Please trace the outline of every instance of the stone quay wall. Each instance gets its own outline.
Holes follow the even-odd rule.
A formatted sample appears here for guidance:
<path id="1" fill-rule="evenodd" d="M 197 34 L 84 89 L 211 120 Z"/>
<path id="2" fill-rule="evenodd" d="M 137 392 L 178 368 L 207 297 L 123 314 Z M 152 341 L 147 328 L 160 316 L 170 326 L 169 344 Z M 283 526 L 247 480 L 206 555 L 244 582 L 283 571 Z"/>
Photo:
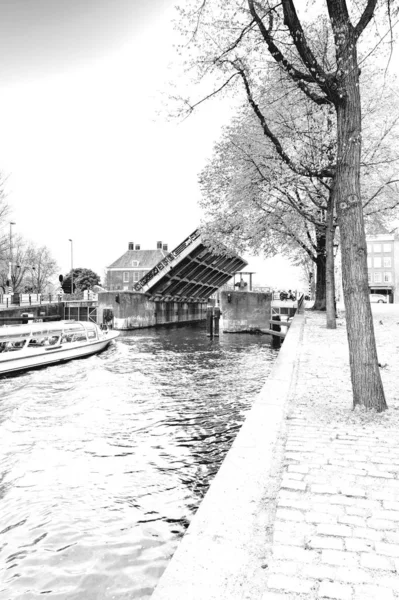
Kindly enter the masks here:
<path id="1" fill-rule="evenodd" d="M 399 369 L 399 304 L 374 304 L 372 308 L 380 368 L 389 409 L 382 414 L 361 407 L 353 408 L 346 325 L 343 314 L 338 317 L 336 330 L 326 329 L 326 314 L 315 311 L 296 314 L 268 380 L 257 398 L 222 465 L 150 600 L 342 600 L 397 600 L 399 596 L 399 403 L 397 376 Z"/>
<path id="2" fill-rule="evenodd" d="M 206 303 L 198 302 L 183 302 L 160 300 L 152 300 L 145 295 L 137 292 L 123 291 L 125 292 L 106 292 L 98 294 L 98 302 L 97 323 L 104 323 L 111 314 L 113 319 L 113 328 L 119 330 L 129 330 L 168 324 L 185 323 L 206 320 Z"/>
<path id="3" fill-rule="evenodd" d="M 266 383 L 255 399 L 252 407 L 181 541 L 150 600 L 259 600 L 285 600 L 285 596 L 263 595 L 267 589 L 268 559 L 272 542 L 273 525 L 276 512 L 276 498 L 280 481 L 280 472 L 285 440 L 287 398 L 296 376 L 296 369 L 304 328 L 304 313 L 296 313 L 289 331 Z"/>
<path id="4" fill-rule="evenodd" d="M 222 291 L 220 294 L 220 306 L 222 314 L 222 320 L 221 327 L 222 331 L 231 332 L 241 332 L 262 329 L 270 329 L 272 294 L 267 293 L 236 291 Z"/>
<path id="5" fill-rule="evenodd" d="M 62 320 L 64 317 L 64 303 L 60 302 L 60 303 L 36 305 L 32 306 L 27 305 L 19 307 L 8 308 L 0 311 L 0 324 L 7 324 L 9 319 L 19 318 L 25 313 L 32 314 L 34 318 L 38 319 L 40 318 L 52 316 L 52 317 L 59 316 Z"/>

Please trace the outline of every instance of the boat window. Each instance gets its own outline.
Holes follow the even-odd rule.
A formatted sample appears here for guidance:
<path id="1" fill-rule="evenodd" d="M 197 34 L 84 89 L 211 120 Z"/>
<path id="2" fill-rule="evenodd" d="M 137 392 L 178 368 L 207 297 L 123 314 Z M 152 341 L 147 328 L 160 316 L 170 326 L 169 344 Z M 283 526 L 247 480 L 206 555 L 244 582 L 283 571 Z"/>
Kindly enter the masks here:
<path id="1" fill-rule="evenodd" d="M 46 346 L 55 345 L 59 339 L 59 335 L 55 335 L 51 336 L 47 335 L 36 335 L 35 333 L 35 337 L 31 338 L 29 342 L 28 347 L 32 348 L 37 347 L 41 347 Z"/>
<path id="2" fill-rule="evenodd" d="M 61 339 L 61 343 L 68 343 L 73 341 L 77 341 L 76 339 L 76 335 L 82 335 L 83 333 L 83 339 L 86 340 L 85 331 L 83 327 L 77 324 L 64 328 Z"/>
<path id="3" fill-rule="evenodd" d="M 19 341 L 23 340 L 25 336 L 19 333 L 17 334 L 12 334 L 2 335 L 2 340 L 3 342 L 8 341 Z"/>
<path id="4" fill-rule="evenodd" d="M 74 333 L 71 340 L 70 341 L 74 342 L 83 341 L 87 341 L 86 332 L 84 331 L 80 332 L 78 332 Z"/>
<path id="5" fill-rule="evenodd" d="M 25 345 L 26 344 L 26 340 L 21 340 L 17 341 L 10 341 L 2 342 L 0 345 L 0 352 L 16 351 L 22 349 Z"/>
<path id="6" fill-rule="evenodd" d="M 87 335 L 88 339 L 98 339 L 97 331 L 93 329 L 94 330 L 89 330 L 87 331 Z"/>

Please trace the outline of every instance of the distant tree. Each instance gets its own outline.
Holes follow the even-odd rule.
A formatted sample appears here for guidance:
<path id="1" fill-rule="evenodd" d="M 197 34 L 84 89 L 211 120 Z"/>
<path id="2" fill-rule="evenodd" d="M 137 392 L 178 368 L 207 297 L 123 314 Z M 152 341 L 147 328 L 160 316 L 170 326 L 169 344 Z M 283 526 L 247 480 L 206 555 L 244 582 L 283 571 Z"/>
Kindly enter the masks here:
<path id="1" fill-rule="evenodd" d="M 5 291 L 8 286 L 11 286 L 13 293 L 19 293 L 23 291 L 23 281 L 29 275 L 28 265 L 30 264 L 30 260 L 27 242 L 22 236 L 14 236 L 13 242 L 12 257 L 10 253 L 10 247 L 8 239 L 6 239 L 5 246 L 5 250 L 0 259 L 0 284 Z"/>
<path id="2" fill-rule="evenodd" d="M 34 244 L 26 240 L 21 236 L 16 236 L 13 241 L 12 258 L 11 262 L 10 257 L 9 243 L 8 243 L 6 252 L 0 260 L 0 285 L 5 289 L 8 281 L 14 293 L 42 293 L 52 277 L 57 272 L 58 268 L 57 264 L 50 251 L 46 246 L 38 247 Z M 11 274 L 10 278 L 10 262 L 12 263 Z"/>
<path id="3" fill-rule="evenodd" d="M 56 274 L 59 268 L 48 247 L 44 246 L 38 248 L 32 245 L 28 249 L 27 256 L 29 260 L 28 268 L 30 276 L 29 280 L 24 280 L 25 288 L 29 291 L 36 293 L 43 293 L 46 287 L 50 282 L 51 278 Z"/>
<path id="4" fill-rule="evenodd" d="M 10 212 L 10 208 L 7 202 L 6 195 L 5 186 L 6 178 L 0 171 L 0 263 L 6 260 L 9 260 L 9 222 L 7 218 Z M 0 286 L 1 284 L 1 278 L 0 280 Z"/>
<path id="5" fill-rule="evenodd" d="M 64 278 L 62 287 L 65 292 L 69 293 L 71 289 L 71 278 L 73 272 L 73 278 L 74 290 L 79 291 L 83 291 L 91 289 L 95 285 L 100 285 L 100 276 L 96 273 L 90 269 L 86 268 L 74 268 L 72 272 L 71 270 Z"/>

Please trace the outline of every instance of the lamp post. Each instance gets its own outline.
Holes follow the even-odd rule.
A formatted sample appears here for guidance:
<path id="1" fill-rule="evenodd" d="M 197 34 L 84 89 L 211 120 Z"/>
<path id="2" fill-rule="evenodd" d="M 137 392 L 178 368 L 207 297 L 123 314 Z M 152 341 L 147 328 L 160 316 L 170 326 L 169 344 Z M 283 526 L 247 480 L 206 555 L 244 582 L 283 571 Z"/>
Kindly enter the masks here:
<path id="1" fill-rule="evenodd" d="M 35 287 L 36 287 L 35 283 L 36 267 L 34 266 L 31 267 L 32 283 L 32 293 L 35 293 Z"/>
<path id="2" fill-rule="evenodd" d="M 13 287 L 12 276 L 12 263 L 13 259 L 12 252 L 12 226 L 16 224 L 15 222 L 11 222 L 10 220 L 10 255 L 9 272 L 9 276 L 11 287 Z"/>
<path id="3" fill-rule="evenodd" d="M 71 294 L 73 294 L 73 257 L 73 240 L 71 239 L 68 240 L 71 242 Z"/>

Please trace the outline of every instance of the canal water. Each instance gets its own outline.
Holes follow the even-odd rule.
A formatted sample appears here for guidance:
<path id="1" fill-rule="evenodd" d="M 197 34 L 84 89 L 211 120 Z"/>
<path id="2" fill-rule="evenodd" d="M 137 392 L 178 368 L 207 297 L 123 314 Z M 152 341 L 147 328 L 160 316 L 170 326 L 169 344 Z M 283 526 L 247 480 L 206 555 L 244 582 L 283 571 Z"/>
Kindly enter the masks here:
<path id="1" fill-rule="evenodd" d="M 256 394 L 264 383 L 276 357 L 268 336 L 224 335 L 212 341 L 206 335 L 202 324 L 125 333 L 102 354 L 0 380 L 0 600 L 34 600 L 45 597 L 72 600 L 147 599 L 151 594 L 232 442 Z"/>

